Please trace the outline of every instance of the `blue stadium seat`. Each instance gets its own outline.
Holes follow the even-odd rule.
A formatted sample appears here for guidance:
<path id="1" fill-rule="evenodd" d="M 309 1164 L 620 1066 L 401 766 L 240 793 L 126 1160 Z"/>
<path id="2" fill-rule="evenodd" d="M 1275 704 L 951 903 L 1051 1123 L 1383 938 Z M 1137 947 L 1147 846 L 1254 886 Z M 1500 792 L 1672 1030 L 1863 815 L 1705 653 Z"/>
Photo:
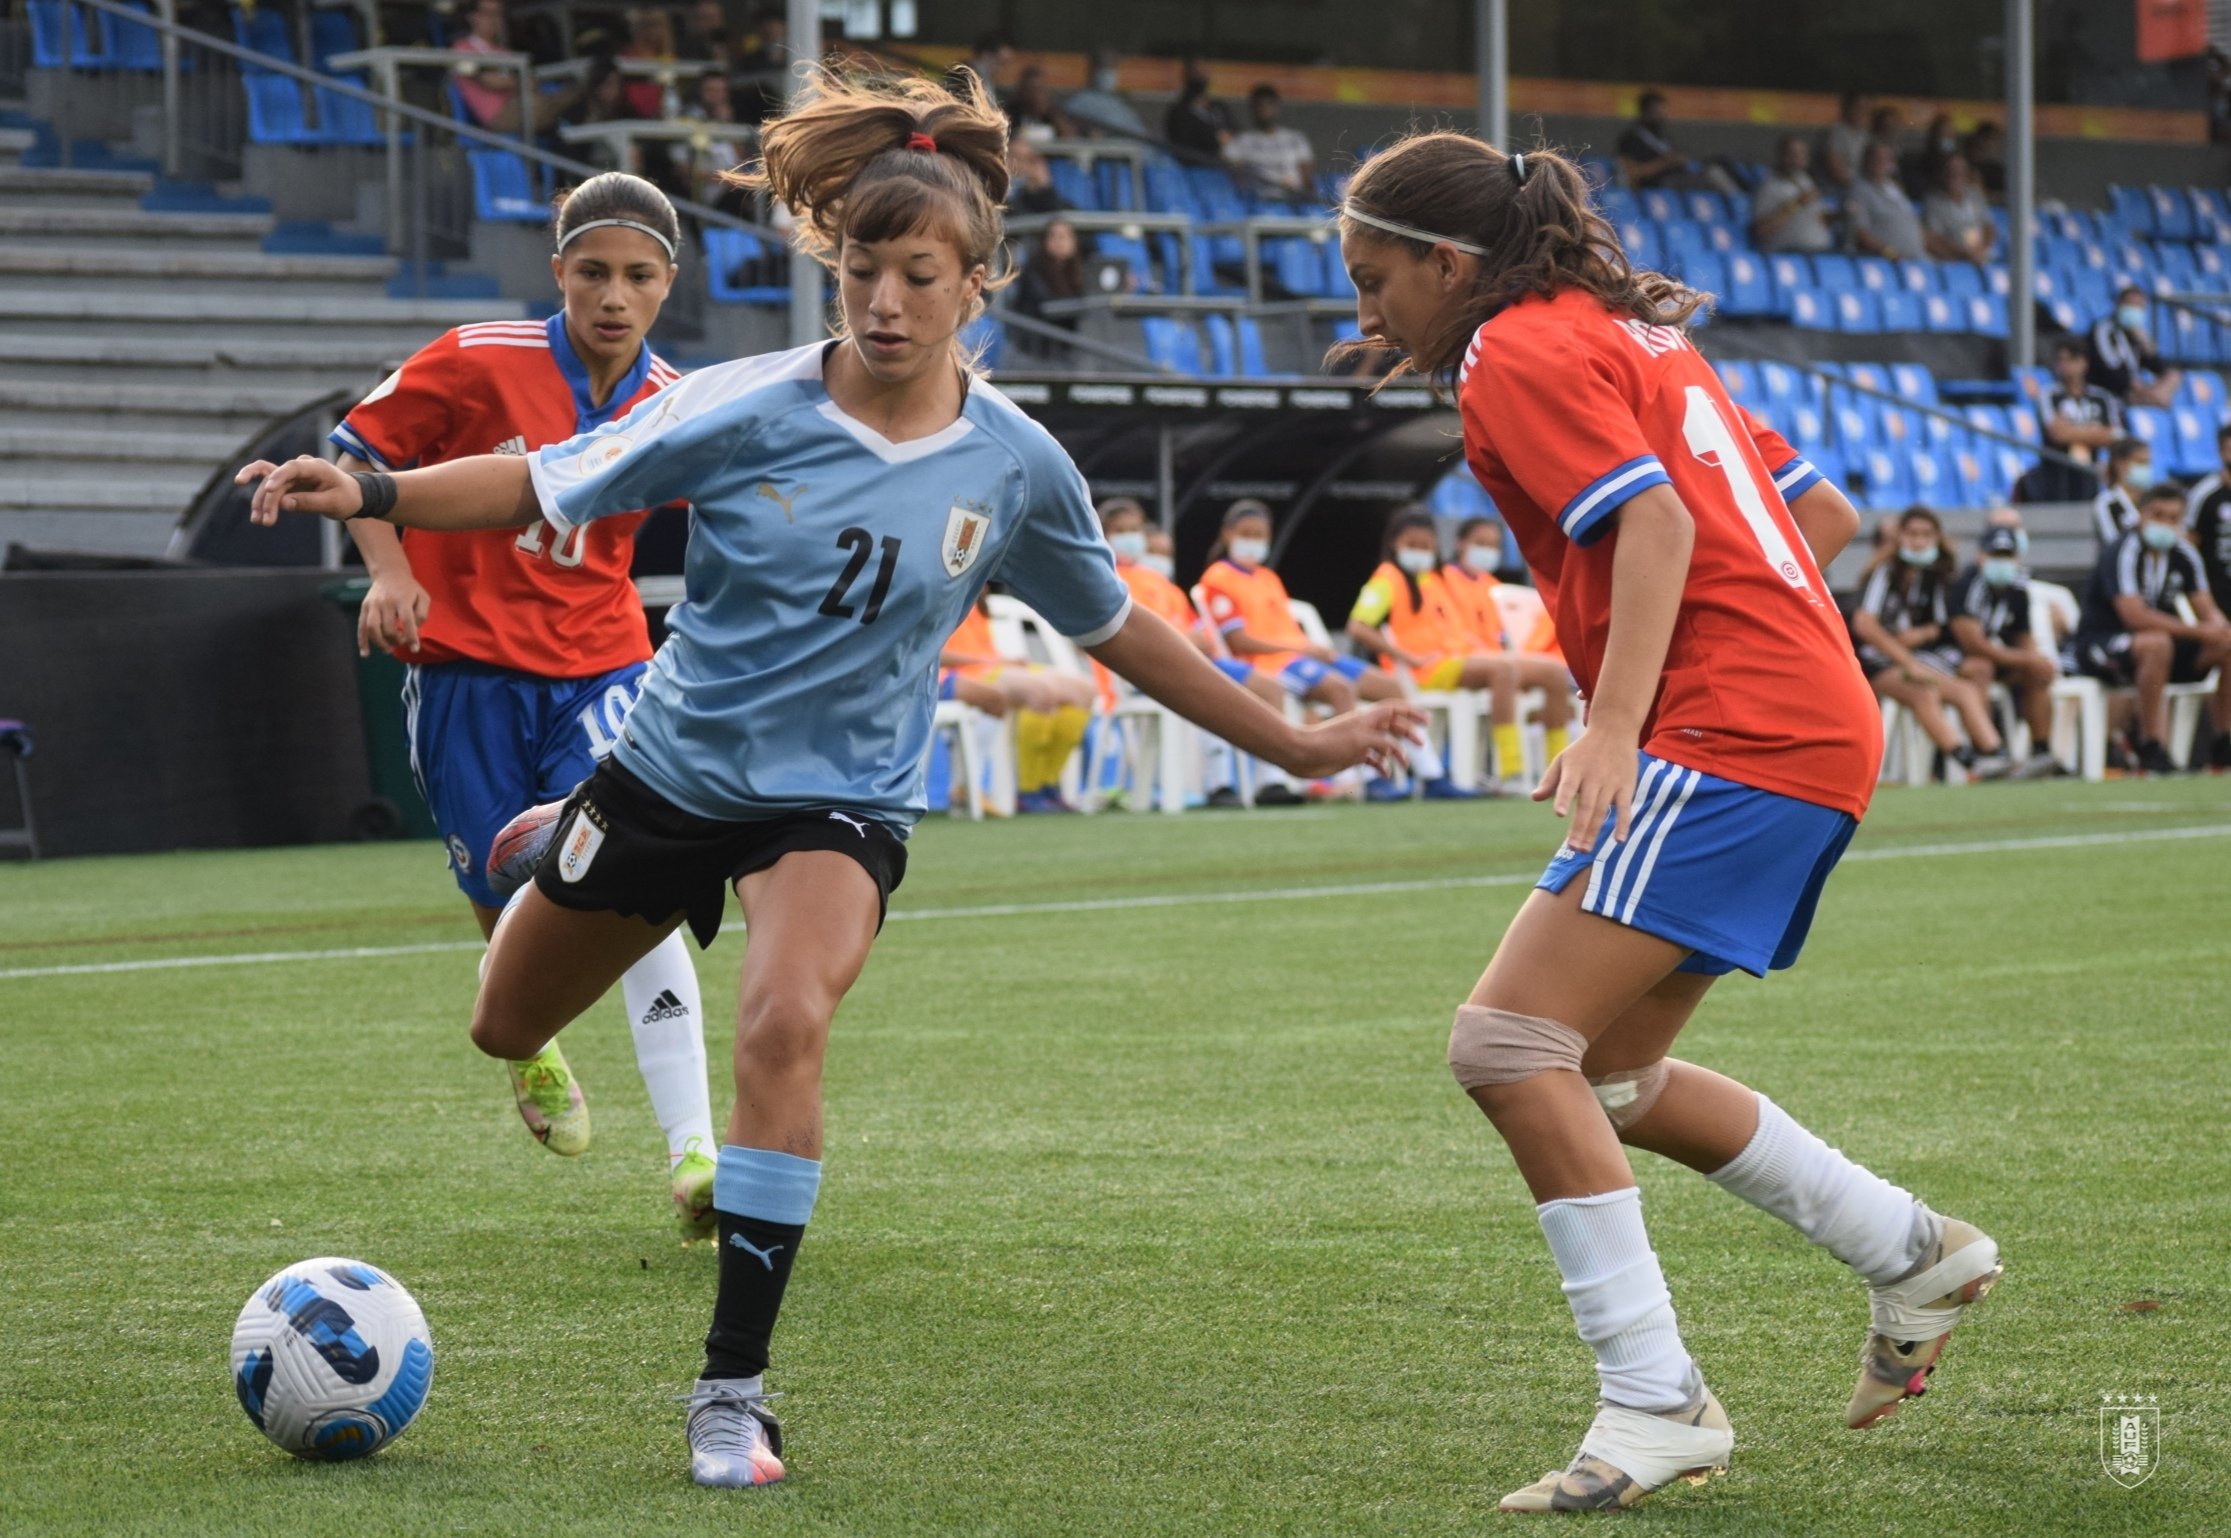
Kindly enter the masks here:
<path id="1" fill-rule="evenodd" d="M 1754 364 L 1744 360 L 1717 360 L 1711 364 L 1731 399 L 1755 412 L 1763 412 L 1765 403 L 1762 390 Z"/>
<path id="2" fill-rule="evenodd" d="M 1717 254 L 1724 256 L 1740 250 L 1749 251 L 1748 235 L 1742 227 L 1730 224 L 1700 225 L 1704 233 L 1708 249 Z"/>
<path id="3" fill-rule="evenodd" d="M 1660 223 L 1686 218 L 1679 195 L 1668 189 L 1647 189 L 1640 192 L 1639 199 L 1644 216 Z"/>
<path id="4" fill-rule="evenodd" d="M 2178 402 L 2189 406 L 2211 422 L 2224 421 L 2226 409 L 2226 385 L 2222 376 L 2212 372 L 2193 370 L 2186 373 L 2179 387 Z"/>
<path id="5" fill-rule="evenodd" d="M 1867 451 L 1861 461 L 1866 472 L 1862 504 L 1871 509 L 1898 509 L 1910 504 L 1914 499 L 1913 480 L 1907 460 L 1881 447 Z"/>
<path id="6" fill-rule="evenodd" d="M 258 8 L 246 11 L 236 6 L 230 12 L 235 43 L 246 50 L 292 63 L 295 59 L 287 15 L 278 8 Z M 259 72 L 254 65 L 246 66 L 248 72 Z"/>
<path id="7" fill-rule="evenodd" d="M 1854 384 L 1870 390 L 1891 394 L 1892 387 L 1891 378 L 1884 365 L 1865 362 L 1854 362 L 1842 366 L 1842 375 Z"/>
<path id="8" fill-rule="evenodd" d="M 1999 494 L 1992 485 L 1988 459 L 1983 449 L 1971 442 L 1957 445 L 1945 459 L 1952 478 L 1954 504 L 1965 507 L 1985 507 L 1997 502 Z"/>
<path id="9" fill-rule="evenodd" d="M 466 153 L 474 184 L 475 217 L 492 222 L 546 223 L 551 216 L 548 201 L 537 196 L 525 160 L 508 151 L 467 148 Z M 715 228 L 706 232 L 708 282 L 715 298 L 734 298 L 723 290 L 727 274 L 750 255 L 757 255 L 757 242 L 750 253 L 731 248 L 736 231 Z"/>
<path id="10" fill-rule="evenodd" d="M 2003 263 L 1991 263 L 1982 270 L 1984 292 L 2002 297 L 2010 296 L 2012 288 L 2010 267 Z"/>
<path id="11" fill-rule="evenodd" d="M 2174 448 L 2174 430 L 2167 413 L 2158 408 L 2133 405 L 2126 408 L 2124 420 L 2128 436 L 2152 447 L 2157 471 L 2165 471 Z"/>
<path id="12" fill-rule="evenodd" d="M 1239 372 L 1242 377 L 1253 378 L 1268 377 L 1271 373 L 1264 354 L 1260 326 L 1251 316 L 1241 315 L 1236 320 Z"/>
<path id="13" fill-rule="evenodd" d="M 1268 276 L 1286 294 L 1296 297 L 1311 297 L 1321 295 L 1325 287 L 1325 268 L 1323 258 L 1315 243 L 1300 237 L 1283 237 L 1261 241 L 1260 248 Z"/>
<path id="14" fill-rule="evenodd" d="M 1099 205 L 1099 190 L 1091 174 L 1076 161 L 1066 156 L 1048 157 L 1046 162 L 1053 190 L 1074 207 L 1083 210 L 1096 209 Z"/>
<path id="15" fill-rule="evenodd" d="M 1901 290 L 1894 290 L 1874 297 L 1878 306 L 1880 329 L 1885 332 L 1914 332 L 1924 330 L 1923 297 Z"/>
<path id="16" fill-rule="evenodd" d="M 1728 283 L 1724 260 L 1713 252 L 1690 253 L 1682 262 L 1681 273 L 1684 282 L 1700 292 L 1717 296 L 1725 292 Z"/>
<path id="17" fill-rule="evenodd" d="M 1902 362 L 1889 365 L 1890 388 L 1903 399 L 1921 404 L 1934 405 L 1940 401 L 1935 376 L 1926 366 L 1916 363 Z"/>
<path id="18" fill-rule="evenodd" d="M 1606 221 L 1616 227 L 1632 222 L 1639 222 L 1643 217 L 1640 202 L 1633 192 L 1622 187 L 1612 186 L 1600 190 L 1595 197 L 1596 206 Z"/>
<path id="19" fill-rule="evenodd" d="M 1981 295 L 1987 290 L 1983 276 L 1972 264 L 1961 262 L 1941 262 L 1936 264 L 1939 276 L 1939 289 L 1957 300 Z"/>
<path id="20" fill-rule="evenodd" d="M 1860 287 L 1856 263 L 1851 257 L 1839 254 L 1823 254 L 1810 258 L 1814 281 L 1820 288 L 1833 292 L 1854 292 Z"/>
<path id="21" fill-rule="evenodd" d="M 320 141 L 306 120 L 301 87 L 294 79 L 251 67 L 241 77 L 247 100 L 249 141 L 264 144 L 309 145 Z"/>
<path id="22" fill-rule="evenodd" d="M 1160 281 L 1145 241 L 1137 237 L 1126 236 L 1116 232 L 1097 232 L 1095 236 L 1095 254 L 1099 257 L 1123 261 L 1141 292 L 1160 292 Z M 1323 275 L 1319 271 L 1315 280 L 1321 284 Z"/>
<path id="23" fill-rule="evenodd" d="M 2182 478 L 2193 479 L 2221 468 L 2221 459 L 2215 444 L 2216 425 L 2197 409 L 2180 403 L 2168 409 L 2172 431 L 2172 446 L 2168 467 L 2172 473 Z"/>
<path id="24" fill-rule="evenodd" d="M 332 73 L 326 62 L 332 55 L 354 51 L 361 46 L 358 34 L 356 14 L 348 8 L 313 8 L 310 13 L 311 56 L 315 68 L 322 72 Z"/>
<path id="25" fill-rule="evenodd" d="M 1721 313 L 1732 316 L 1761 316 L 1781 313 L 1765 263 L 1755 252 L 1739 251 L 1727 256 L 1724 261 L 1725 274 L 1720 307 Z"/>
<path id="26" fill-rule="evenodd" d="M 1852 289 L 1831 293 L 1836 330 L 1851 334 L 1865 334 L 1879 332 L 1882 328 L 1880 306 L 1875 296 L 1862 290 Z"/>
<path id="27" fill-rule="evenodd" d="M 1953 334 L 1966 332 L 1969 328 L 1964 303 L 1942 293 L 1933 293 L 1922 297 L 1924 330 L 1932 333 Z"/>
<path id="28" fill-rule="evenodd" d="M 375 110 L 368 104 L 322 86 L 312 87 L 317 119 L 317 134 L 321 141 L 338 145 L 372 146 L 385 143 Z M 340 77 L 360 86 L 365 84 L 364 76 L 359 74 Z"/>
<path id="29" fill-rule="evenodd" d="M 1728 202 L 1719 192 L 1707 190 L 1696 190 L 1686 193 L 1682 200 L 1682 211 L 1685 216 L 1702 224 L 1725 224 L 1733 222 Z"/>
<path id="30" fill-rule="evenodd" d="M 1237 347 L 1232 318 L 1220 313 L 1211 313 L 1203 316 L 1203 327 L 1209 351 L 1208 373 L 1219 377 L 1235 377 L 1239 372 Z"/>
<path id="31" fill-rule="evenodd" d="M 1907 466 L 1912 485 L 1914 500 L 1937 507 L 1953 506 L 1958 500 L 1958 476 L 1948 457 L 1924 448 L 1911 456 Z"/>
<path id="32" fill-rule="evenodd" d="M 1838 489 L 1850 496 L 1849 467 L 1844 455 L 1834 447 L 1816 440 L 1792 440 L 1793 448 L 1827 480 Z"/>
<path id="33" fill-rule="evenodd" d="M 2003 338 L 2009 335 L 2008 305 L 2004 297 L 1996 295 L 1979 295 L 1966 300 L 1967 331 L 1987 337 Z"/>
<path id="34" fill-rule="evenodd" d="M 152 27 L 125 19 L 105 11 L 99 13 L 100 50 L 107 68 L 147 73 L 159 72 L 162 68 L 161 35 Z M 143 0 L 122 0 L 129 8 L 142 14 L 152 15 L 152 7 Z"/>
<path id="35" fill-rule="evenodd" d="M 2231 242 L 2231 203 L 2221 188 L 2195 186 L 2185 190 L 2194 214 L 2194 238 L 2199 241 L 2213 243 Z"/>
<path id="36" fill-rule="evenodd" d="M 2142 188 L 2112 184 L 2108 189 L 2109 199 L 2109 215 L 2119 227 L 2132 234 L 2151 234 L 2153 230 L 2153 203 Z"/>
<path id="37" fill-rule="evenodd" d="M 1812 376 L 1789 364 L 1776 361 L 1764 361 L 1757 364 L 1755 369 L 1762 396 L 1771 412 L 1781 412 L 1803 405 L 1818 409 L 1819 388 Z"/>
<path id="38" fill-rule="evenodd" d="M 2170 339 L 2160 347 L 2164 356 L 2173 361 L 2191 364 L 2203 364 L 2214 361 L 2216 328 L 2208 319 L 2189 310 L 2180 309 L 2170 310 L 2164 305 L 2164 314 L 2159 318 L 2170 332 Z"/>
<path id="39" fill-rule="evenodd" d="M 1899 261 L 1897 265 L 1902 285 L 1906 290 L 1918 296 L 1923 296 L 1941 291 L 1942 287 L 1938 273 L 1938 264 L 1933 261 L 1909 259 Z"/>
<path id="40" fill-rule="evenodd" d="M 774 276 L 774 270 L 783 260 L 783 252 L 777 252 L 749 230 L 728 230 L 718 225 L 705 232 L 705 292 L 721 304 L 764 304 L 772 307 L 790 303 L 790 283 L 752 282 Z M 479 153 L 516 162 L 519 156 L 499 150 L 485 150 Z"/>
<path id="41" fill-rule="evenodd" d="M 1833 428 L 1832 439 L 1850 455 L 1862 454 L 1880 443 L 1875 406 L 1872 400 L 1846 392 L 1837 392 L 1829 416 Z"/>
<path id="42" fill-rule="evenodd" d="M 1636 218 L 1615 225 L 1615 231 L 1630 263 L 1636 267 L 1657 269 L 1661 266 L 1659 243 L 1656 227 L 1652 222 Z"/>
<path id="43" fill-rule="evenodd" d="M 1659 256 L 1662 263 L 1675 272 L 1685 273 L 1689 263 L 1696 258 L 1716 255 L 1705 227 L 1689 220 L 1677 218 L 1658 222 Z"/>
<path id="44" fill-rule="evenodd" d="M 1153 212 L 1185 214 L 1198 217 L 1199 213 L 1189 185 L 1177 166 L 1168 160 L 1149 160 L 1142 168 L 1148 209 Z"/>
<path id="45" fill-rule="evenodd" d="M 957 338 L 962 346 L 976 354 L 978 363 L 986 369 L 996 371 L 1004 355 L 1005 329 L 995 314 L 987 312 L 962 329 Z"/>
<path id="46" fill-rule="evenodd" d="M 2195 222 L 2192 207 L 2183 190 L 2178 187 L 2156 184 L 2146 189 L 2152 212 L 2152 233 L 2156 239 L 2167 241 L 2188 241 L 2196 237 Z"/>
<path id="47" fill-rule="evenodd" d="M 1186 375 L 1197 376 L 1203 373 L 1201 338 L 1191 325 L 1166 316 L 1147 316 L 1141 320 L 1145 354 L 1157 365 Z"/>
<path id="48" fill-rule="evenodd" d="M 1331 297 L 1351 301 L 1356 298 L 1356 291 L 1344 263 L 1339 242 L 1329 239 L 1322 248 L 1325 267 L 1325 279 L 1324 292 Z"/>
<path id="49" fill-rule="evenodd" d="M 1895 264 L 1886 258 L 1870 256 L 1860 256 L 1854 262 L 1860 288 L 1878 295 L 1902 287 L 1902 279 Z"/>
<path id="50" fill-rule="evenodd" d="M 1244 288 L 1223 278 L 1216 271 L 1221 252 L 1228 244 L 1232 251 L 1230 261 L 1235 264 L 1241 260 L 1240 244 L 1236 236 L 1216 239 L 1196 236 L 1190 243 L 1193 263 L 1194 292 L 1201 295 L 1229 297 L 1244 294 Z"/>
<path id="51" fill-rule="evenodd" d="M 1427 507 L 1439 518 L 1451 521 L 1460 521 L 1477 516 L 1499 516 L 1490 498 L 1461 461 L 1435 484 L 1426 497 Z"/>
<path id="52" fill-rule="evenodd" d="M 65 0 L 27 0 L 32 32 L 33 62 L 37 67 L 55 69 L 99 69 L 107 62 L 94 40 L 94 34 L 85 20 L 82 8 Z"/>
<path id="53" fill-rule="evenodd" d="M 1785 253 L 1770 256 L 1766 259 L 1768 272 L 1773 283 L 1777 302 L 1786 313 L 1791 302 L 1798 293 L 1811 290 L 1815 287 L 1808 262 L 1803 256 Z"/>
<path id="54" fill-rule="evenodd" d="M 1836 318 L 1827 296 L 1817 289 L 1807 288 L 1796 291 L 1788 299 L 1791 324 L 1800 328 L 1818 330 L 1834 329 Z"/>
<path id="55" fill-rule="evenodd" d="M 2075 307 L 2087 326 L 2110 313 L 2114 306 L 2114 286 L 2103 270 L 2086 267 L 2069 274 Z"/>

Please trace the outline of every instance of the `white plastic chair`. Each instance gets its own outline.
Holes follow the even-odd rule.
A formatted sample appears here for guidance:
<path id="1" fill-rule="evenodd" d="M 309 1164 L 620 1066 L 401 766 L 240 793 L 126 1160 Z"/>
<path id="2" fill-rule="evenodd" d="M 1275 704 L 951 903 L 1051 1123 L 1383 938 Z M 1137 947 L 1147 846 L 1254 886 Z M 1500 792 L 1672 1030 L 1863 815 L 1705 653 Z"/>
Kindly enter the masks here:
<path id="1" fill-rule="evenodd" d="M 2079 675 L 2065 674 L 2055 680 L 2050 692 L 2053 715 L 2052 750 L 2063 766 L 2080 773 L 2088 782 L 2105 779 L 2107 718 L 2105 690 L 2098 680 Z M 2030 632 L 2047 653 L 2058 657 L 2064 639 L 2074 631 L 2081 613 L 2073 591 L 2057 584 L 2030 579 Z"/>
<path id="2" fill-rule="evenodd" d="M 2202 708 L 2218 688 L 2218 671 L 2212 670 L 2202 680 L 2185 684 L 2171 683 L 2164 688 L 2170 715 L 2168 740 L 2165 745 L 2175 763 L 2184 768 L 2192 766 Z M 2178 602 L 2180 618 L 2187 624 L 2197 623 L 2197 617 L 2187 599 L 2180 595 Z M 2219 722 L 2218 730 L 2226 728 Z"/>
<path id="3" fill-rule="evenodd" d="M 1090 811 L 1105 805 L 1105 774 L 1119 752 L 1130 782 L 1148 788 L 1157 811 L 1183 812 L 1191 780 L 1186 767 L 1195 757 L 1196 734 L 1191 724 L 1155 701 L 1133 692 L 1120 696 L 1112 709 L 1095 700 L 1094 712 L 1099 724 L 1081 773 L 1075 757 L 1063 769 L 1064 796 Z M 1004 594 L 987 598 L 987 613 L 1000 654 L 1020 662 L 1033 662 L 1098 683 L 1089 658 L 1023 601 Z"/>

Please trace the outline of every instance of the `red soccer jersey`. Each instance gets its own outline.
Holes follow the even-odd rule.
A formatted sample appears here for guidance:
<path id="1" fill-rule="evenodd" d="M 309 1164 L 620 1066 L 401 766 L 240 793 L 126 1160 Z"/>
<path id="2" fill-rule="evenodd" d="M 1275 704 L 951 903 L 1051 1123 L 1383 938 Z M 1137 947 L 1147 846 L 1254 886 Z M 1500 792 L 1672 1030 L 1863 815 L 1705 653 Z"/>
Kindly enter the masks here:
<path id="1" fill-rule="evenodd" d="M 430 595 L 430 610 L 413 663 L 469 660 L 549 678 L 592 677 L 650 657 L 643 609 L 629 576 L 635 534 L 646 512 L 586 523 L 562 538 L 541 520 L 525 528 L 443 532 L 404 530 L 401 537 L 415 577 Z M 508 321 L 462 326 L 429 343 L 347 414 L 330 441 L 380 468 L 399 469 L 490 453 L 527 454 L 610 421 L 674 381 L 678 373 L 646 347 L 600 410 L 590 402 L 588 373 L 566 336 L 562 314 L 543 321 Z"/>
<path id="2" fill-rule="evenodd" d="M 1876 781 L 1881 753 L 1880 711 L 1855 659 L 1841 615 L 1785 503 L 1820 478 L 1779 436 L 1736 406 L 1682 331 L 1615 314 L 1585 292 L 1569 289 L 1553 299 L 1523 298 L 1480 326 L 1460 374 L 1459 399 L 1467 459 L 1518 541 L 1553 617 L 1560 646 L 1585 693 L 1594 691 L 1608 633 L 1617 509 L 1652 486 L 1670 484 L 1695 521 L 1693 554 L 1658 693 L 1642 736 L 1647 752 L 1685 767 L 1861 817 Z"/>

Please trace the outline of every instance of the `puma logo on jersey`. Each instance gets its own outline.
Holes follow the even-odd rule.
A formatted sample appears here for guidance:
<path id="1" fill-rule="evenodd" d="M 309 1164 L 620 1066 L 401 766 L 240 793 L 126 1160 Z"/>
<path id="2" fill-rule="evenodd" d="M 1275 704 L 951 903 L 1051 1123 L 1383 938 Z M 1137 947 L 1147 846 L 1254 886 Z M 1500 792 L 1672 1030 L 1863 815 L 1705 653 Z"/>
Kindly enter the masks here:
<path id="1" fill-rule="evenodd" d="M 828 814 L 830 819 L 842 822 L 852 827 L 861 838 L 865 839 L 868 825 L 865 821 L 837 811 L 832 811 Z"/>
<path id="2" fill-rule="evenodd" d="M 490 452 L 501 455 L 510 455 L 524 457 L 529 452 L 524 435 L 516 435 L 495 446 Z"/>
<path id="3" fill-rule="evenodd" d="M 776 503 L 782 508 L 787 522 L 794 522 L 793 504 L 809 488 L 801 483 L 787 497 L 771 482 L 761 481 L 756 488 L 758 496 Z"/>

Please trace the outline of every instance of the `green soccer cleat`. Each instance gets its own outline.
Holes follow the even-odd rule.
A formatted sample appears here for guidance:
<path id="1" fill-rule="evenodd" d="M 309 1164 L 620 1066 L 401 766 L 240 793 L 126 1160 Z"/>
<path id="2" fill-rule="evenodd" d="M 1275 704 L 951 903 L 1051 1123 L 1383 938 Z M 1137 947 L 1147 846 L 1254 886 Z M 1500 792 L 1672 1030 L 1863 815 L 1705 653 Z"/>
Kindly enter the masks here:
<path id="1" fill-rule="evenodd" d="M 532 1135 L 554 1153 L 573 1157 L 586 1150 L 590 1141 L 590 1122 L 584 1096 L 555 1040 L 533 1059 L 506 1063 L 519 1112 Z"/>
<path id="2" fill-rule="evenodd" d="M 678 1223 L 684 1244 L 715 1234 L 717 1223 L 713 1204 L 716 1162 L 701 1151 L 699 1138 L 693 1137 L 687 1140 L 683 1157 L 672 1166 L 671 1191 Z"/>

